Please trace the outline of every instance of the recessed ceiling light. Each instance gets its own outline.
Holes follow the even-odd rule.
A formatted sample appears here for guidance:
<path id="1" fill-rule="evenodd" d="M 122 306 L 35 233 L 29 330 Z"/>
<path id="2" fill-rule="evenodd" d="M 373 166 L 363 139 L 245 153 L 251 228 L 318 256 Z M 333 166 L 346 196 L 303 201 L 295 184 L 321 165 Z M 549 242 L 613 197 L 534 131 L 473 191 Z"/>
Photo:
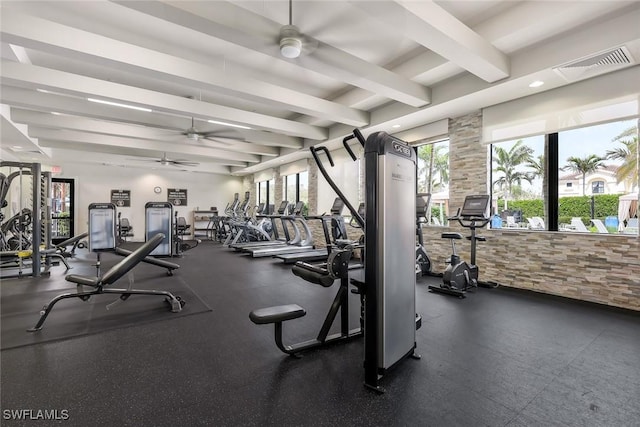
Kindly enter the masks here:
<path id="1" fill-rule="evenodd" d="M 398 128 L 402 126 L 399 124 L 395 124 L 391 126 L 393 127 L 391 128 Z"/>
<path id="2" fill-rule="evenodd" d="M 234 124 L 220 121 L 212 120 L 208 120 L 209 123 L 222 125 L 232 127 L 243 129 L 251 129 L 251 128 L 247 126 Z"/>
<path id="3" fill-rule="evenodd" d="M 540 80 L 536 80 L 529 84 L 529 87 L 534 88 L 542 86 L 544 83 L 544 82 Z"/>
<path id="4" fill-rule="evenodd" d="M 87 98 L 87 100 L 91 102 L 104 104 L 114 106 L 126 108 L 131 109 L 148 112 L 152 112 L 152 110 L 148 108 L 141 107 L 125 104 L 108 101 L 99 99 L 91 98 Z"/>
<path id="5" fill-rule="evenodd" d="M 50 113 L 53 115 L 61 115 L 61 113 L 53 111 Z"/>

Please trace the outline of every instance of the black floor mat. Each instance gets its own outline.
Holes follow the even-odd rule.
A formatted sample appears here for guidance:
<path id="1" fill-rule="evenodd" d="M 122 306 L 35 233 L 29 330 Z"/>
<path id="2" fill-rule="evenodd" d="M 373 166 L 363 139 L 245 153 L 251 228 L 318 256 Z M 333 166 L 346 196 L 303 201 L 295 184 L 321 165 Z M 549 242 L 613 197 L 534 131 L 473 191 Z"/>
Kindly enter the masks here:
<path id="1" fill-rule="evenodd" d="M 119 301 L 108 309 L 107 305 L 119 299 L 117 294 L 104 294 L 93 296 L 86 302 L 78 298 L 72 298 L 59 301 L 54 307 L 40 331 L 34 332 L 26 332 L 39 321 L 39 313 L 50 300 L 61 293 L 75 292 L 75 287 L 72 283 L 64 281 L 64 275 L 58 278 L 27 278 L 3 283 L 1 305 L 2 317 L 0 349 L 6 349 L 97 333 L 118 328 L 129 327 L 151 322 L 174 319 L 211 310 L 193 291 L 180 275 L 179 269 L 173 276 L 167 276 L 164 270 L 153 266 L 140 264 L 134 270 L 134 289 L 154 289 L 168 291 L 182 298 L 186 303 L 181 312 L 173 313 L 162 296 L 133 295 L 127 301 Z M 69 271 L 75 274 L 95 274 L 95 269 L 82 260 L 74 262 L 74 269 Z M 129 285 L 126 275 L 112 287 L 117 288 L 125 288 Z M 105 268 L 122 258 L 112 256 L 105 263 Z"/>

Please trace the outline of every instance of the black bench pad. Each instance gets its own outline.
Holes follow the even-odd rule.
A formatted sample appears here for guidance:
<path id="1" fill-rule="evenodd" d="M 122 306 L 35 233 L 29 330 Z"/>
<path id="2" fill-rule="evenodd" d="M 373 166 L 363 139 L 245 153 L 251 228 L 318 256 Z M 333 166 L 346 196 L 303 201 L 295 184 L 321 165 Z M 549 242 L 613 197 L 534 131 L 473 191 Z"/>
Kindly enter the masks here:
<path id="1" fill-rule="evenodd" d="M 100 278 L 98 277 L 85 276 L 73 274 L 65 276 L 65 280 L 71 282 L 82 285 L 86 285 L 96 287 L 100 284 Z"/>
<path id="2" fill-rule="evenodd" d="M 460 233 L 452 232 L 446 232 L 441 234 L 441 238 L 446 239 L 463 239 L 463 237 Z"/>
<path id="3" fill-rule="evenodd" d="M 306 312 L 303 308 L 296 304 L 289 304 L 287 305 L 273 306 L 252 311 L 249 316 L 252 322 L 256 324 L 263 324 L 276 323 L 285 321 L 305 316 Z"/>

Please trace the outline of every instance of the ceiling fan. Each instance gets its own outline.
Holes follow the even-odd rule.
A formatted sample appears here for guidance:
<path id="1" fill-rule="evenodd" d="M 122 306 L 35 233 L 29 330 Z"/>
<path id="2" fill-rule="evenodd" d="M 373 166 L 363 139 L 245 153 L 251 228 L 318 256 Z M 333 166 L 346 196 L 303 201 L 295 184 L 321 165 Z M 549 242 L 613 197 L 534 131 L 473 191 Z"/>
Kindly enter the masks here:
<path id="1" fill-rule="evenodd" d="M 182 166 L 197 166 L 200 164 L 197 162 L 195 162 L 184 159 L 169 159 L 165 152 L 160 159 L 151 158 L 153 159 L 132 159 L 134 160 L 160 163 L 161 165 Z"/>
<path id="2" fill-rule="evenodd" d="M 233 139 L 242 139 L 239 137 L 230 135 L 217 131 L 206 132 L 200 131 L 196 128 L 194 119 L 192 116 L 191 121 L 191 126 L 180 134 L 186 136 L 190 140 L 194 141 L 198 141 L 216 136 L 220 138 Z"/>
<path id="3" fill-rule="evenodd" d="M 318 43 L 316 40 L 304 36 L 296 26 L 292 22 L 292 0 L 289 0 L 289 18 L 288 25 L 281 26 L 279 37 L 280 54 L 284 57 L 290 59 L 298 58 L 303 52 L 306 54 L 314 50 Z"/>

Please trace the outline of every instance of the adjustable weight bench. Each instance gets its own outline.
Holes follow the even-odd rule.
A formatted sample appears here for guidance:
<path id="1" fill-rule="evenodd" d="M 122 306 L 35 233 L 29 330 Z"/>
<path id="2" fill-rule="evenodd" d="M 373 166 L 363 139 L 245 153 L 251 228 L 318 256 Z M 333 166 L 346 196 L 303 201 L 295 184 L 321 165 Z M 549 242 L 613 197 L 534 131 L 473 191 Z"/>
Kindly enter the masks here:
<path id="1" fill-rule="evenodd" d="M 153 265 L 163 268 L 167 268 L 167 276 L 173 276 L 173 270 L 180 268 L 180 265 L 172 262 L 156 258 L 152 256 L 147 256 L 140 261 L 146 263 Z M 125 249 L 118 247 L 114 249 L 115 254 L 122 256 L 127 256 L 134 252 L 133 251 Z"/>
<path id="2" fill-rule="evenodd" d="M 81 244 L 81 240 L 85 239 L 88 235 L 88 232 L 86 232 L 70 238 L 64 241 L 54 245 L 56 249 L 59 254 L 65 257 L 72 257 L 75 255 L 75 251 Z M 66 249 L 68 245 L 73 245 L 71 251 L 67 251 Z"/>
<path id="3" fill-rule="evenodd" d="M 109 288 L 108 286 L 112 284 L 125 275 L 141 262 L 161 243 L 165 236 L 160 232 L 152 238 L 114 266 L 101 276 L 97 277 L 77 275 L 66 275 L 66 280 L 77 284 L 77 292 L 70 292 L 59 295 L 52 299 L 43 309 L 40 313 L 40 318 L 37 324 L 32 328 L 27 331 L 34 332 L 41 329 L 47 317 L 57 302 L 69 298 L 79 298 L 86 302 L 91 296 L 101 294 L 119 294 L 122 301 L 126 300 L 132 295 L 146 295 L 165 296 L 165 301 L 169 303 L 172 312 L 180 312 L 185 303 L 179 296 L 175 296 L 168 291 L 150 290 L 124 289 Z M 89 286 L 95 288 L 89 291 L 83 291 L 81 286 Z"/>

